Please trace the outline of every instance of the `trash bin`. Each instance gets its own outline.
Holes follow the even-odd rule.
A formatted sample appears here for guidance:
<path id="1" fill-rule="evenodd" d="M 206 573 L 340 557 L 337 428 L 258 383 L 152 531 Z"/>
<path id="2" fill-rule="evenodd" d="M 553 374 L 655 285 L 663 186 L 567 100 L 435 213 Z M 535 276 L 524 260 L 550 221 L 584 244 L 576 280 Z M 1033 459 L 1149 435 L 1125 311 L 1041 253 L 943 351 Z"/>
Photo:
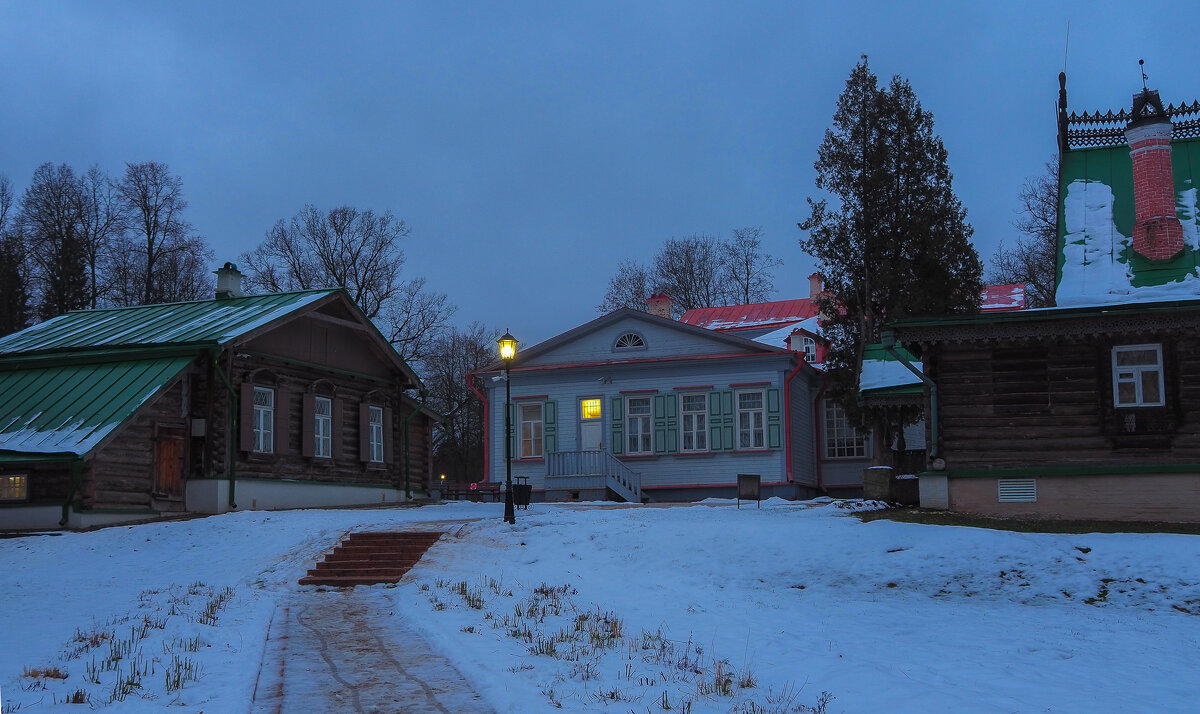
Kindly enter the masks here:
<path id="1" fill-rule="evenodd" d="M 513 492 L 514 506 L 517 507 L 527 509 L 530 503 L 532 490 L 532 486 L 528 484 L 512 484 Z"/>

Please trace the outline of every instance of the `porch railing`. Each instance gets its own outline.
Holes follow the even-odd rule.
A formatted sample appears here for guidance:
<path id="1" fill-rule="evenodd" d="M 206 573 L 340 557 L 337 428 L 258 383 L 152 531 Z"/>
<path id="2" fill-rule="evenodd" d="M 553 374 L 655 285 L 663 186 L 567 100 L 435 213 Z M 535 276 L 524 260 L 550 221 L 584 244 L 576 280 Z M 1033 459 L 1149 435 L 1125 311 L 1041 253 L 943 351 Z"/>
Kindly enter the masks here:
<path id="1" fill-rule="evenodd" d="M 641 486 L 641 474 L 632 470 L 608 451 L 571 451 L 551 453 L 546 454 L 547 478 L 547 487 L 551 487 L 552 479 L 561 487 L 583 487 L 600 482 L 630 503 L 642 503 L 644 496 Z M 578 484 L 567 481 L 568 477 L 582 477 Z"/>

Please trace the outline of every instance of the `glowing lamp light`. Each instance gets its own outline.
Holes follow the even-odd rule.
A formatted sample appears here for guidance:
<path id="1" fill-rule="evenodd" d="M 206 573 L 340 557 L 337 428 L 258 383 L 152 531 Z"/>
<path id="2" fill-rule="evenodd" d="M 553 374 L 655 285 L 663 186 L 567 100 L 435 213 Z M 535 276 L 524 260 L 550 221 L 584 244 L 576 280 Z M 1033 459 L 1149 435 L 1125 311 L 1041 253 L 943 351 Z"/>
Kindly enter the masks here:
<path id="1" fill-rule="evenodd" d="M 508 362 L 514 359 L 517 349 L 518 341 L 507 331 L 498 341 L 501 359 Z"/>

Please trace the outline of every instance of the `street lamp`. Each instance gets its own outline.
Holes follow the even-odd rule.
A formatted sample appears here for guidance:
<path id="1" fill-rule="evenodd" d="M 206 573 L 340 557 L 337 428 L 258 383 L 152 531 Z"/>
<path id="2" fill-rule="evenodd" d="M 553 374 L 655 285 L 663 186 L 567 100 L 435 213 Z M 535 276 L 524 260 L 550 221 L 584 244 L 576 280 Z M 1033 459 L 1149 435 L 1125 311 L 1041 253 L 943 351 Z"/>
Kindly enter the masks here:
<path id="1" fill-rule="evenodd" d="M 515 525 L 515 512 L 511 468 L 512 431 L 510 397 L 510 374 L 512 361 L 515 357 L 518 342 L 506 329 L 506 333 L 498 341 L 501 358 L 505 365 L 505 385 L 506 389 L 505 410 L 505 437 L 506 469 L 504 521 Z"/>

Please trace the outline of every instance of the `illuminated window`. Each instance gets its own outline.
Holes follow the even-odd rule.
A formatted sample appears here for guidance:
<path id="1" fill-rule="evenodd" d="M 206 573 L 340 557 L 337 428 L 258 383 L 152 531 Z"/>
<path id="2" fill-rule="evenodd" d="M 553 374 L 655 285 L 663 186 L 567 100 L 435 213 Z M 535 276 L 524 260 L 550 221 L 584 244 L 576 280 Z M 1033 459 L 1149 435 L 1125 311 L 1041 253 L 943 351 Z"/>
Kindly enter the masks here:
<path id="1" fill-rule="evenodd" d="M 253 394 L 253 411 L 254 451 L 260 453 L 274 453 L 274 448 L 274 421 L 275 395 L 274 390 L 269 388 L 255 387 Z"/>
<path id="2" fill-rule="evenodd" d="M 331 458 L 332 432 L 332 399 L 325 397 L 314 397 L 314 456 L 319 457 Z"/>
<path id="3" fill-rule="evenodd" d="M 706 424 L 707 410 L 707 400 L 705 394 L 685 394 L 680 397 L 681 403 L 682 451 L 707 451 L 707 428 Z"/>
<path id="4" fill-rule="evenodd" d="M 0 476 L 0 501 L 22 501 L 27 500 L 28 492 L 28 477 L 25 475 L 12 475 L 8 476 Z"/>
<path id="5" fill-rule="evenodd" d="M 1114 347 L 1112 351 L 1114 406 L 1122 407 L 1161 406 L 1165 404 L 1161 344 L 1147 344 Z"/>
<path id="6" fill-rule="evenodd" d="M 581 419 L 597 419 L 601 417 L 601 399 L 585 399 L 581 401 Z"/>

